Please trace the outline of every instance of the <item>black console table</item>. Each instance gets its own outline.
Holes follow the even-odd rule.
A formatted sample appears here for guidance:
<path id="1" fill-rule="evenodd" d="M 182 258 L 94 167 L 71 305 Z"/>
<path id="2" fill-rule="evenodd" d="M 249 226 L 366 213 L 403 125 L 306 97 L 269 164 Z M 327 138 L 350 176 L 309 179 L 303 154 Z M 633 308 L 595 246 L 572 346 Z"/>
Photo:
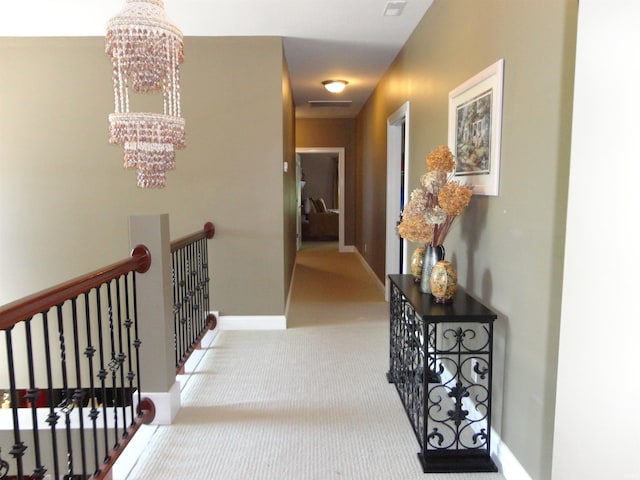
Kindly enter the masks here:
<path id="1" fill-rule="evenodd" d="M 390 275 L 390 364 L 387 378 L 396 388 L 415 433 L 421 449 L 418 454 L 424 472 L 496 472 L 497 468 L 490 456 L 492 364 L 493 322 L 498 316 L 459 288 L 451 304 L 437 304 L 431 295 L 422 293 L 411 275 Z"/>

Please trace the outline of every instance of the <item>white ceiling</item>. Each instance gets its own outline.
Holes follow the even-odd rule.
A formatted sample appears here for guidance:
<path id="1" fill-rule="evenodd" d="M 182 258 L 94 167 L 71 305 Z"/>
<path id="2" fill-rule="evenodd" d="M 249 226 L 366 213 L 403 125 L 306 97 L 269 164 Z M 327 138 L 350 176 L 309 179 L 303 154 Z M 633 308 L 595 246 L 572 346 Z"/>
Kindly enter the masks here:
<path id="1" fill-rule="evenodd" d="M 401 16 L 383 16 L 388 0 L 164 0 L 166 13 L 187 36 L 282 36 L 293 87 L 297 118 L 354 117 L 368 98 L 379 80 L 434 0 L 407 0 Z M 124 0 L 0 0 L 0 36 L 103 36 L 107 19 L 114 16 L 124 4 Z M 330 94 L 322 88 L 321 81 L 332 78 L 346 79 L 350 84 L 342 94 Z M 308 100 L 352 100 L 352 106 L 348 108 L 312 108 L 308 106 Z M 184 54 L 188 62 L 188 50 Z"/>

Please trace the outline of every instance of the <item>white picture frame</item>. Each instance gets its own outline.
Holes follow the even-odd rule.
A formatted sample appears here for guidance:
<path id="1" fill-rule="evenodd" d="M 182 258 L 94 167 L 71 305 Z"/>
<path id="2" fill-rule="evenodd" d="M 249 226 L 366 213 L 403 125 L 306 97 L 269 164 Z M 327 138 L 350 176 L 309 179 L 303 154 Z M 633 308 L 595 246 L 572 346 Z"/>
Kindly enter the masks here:
<path id="1" fill-rule="evenodd" d="M 502 110 L 504 71 L 504 58 L 493 64 L 449 92 L 449 115 L 448 138 L 449 148 L 455 157 L 456 165 L 454 175 L 456 180 L 463 184 L 473 186 L 473 194 L 495 196 L 499 195 L 499 187 L 501 151 Z"/>

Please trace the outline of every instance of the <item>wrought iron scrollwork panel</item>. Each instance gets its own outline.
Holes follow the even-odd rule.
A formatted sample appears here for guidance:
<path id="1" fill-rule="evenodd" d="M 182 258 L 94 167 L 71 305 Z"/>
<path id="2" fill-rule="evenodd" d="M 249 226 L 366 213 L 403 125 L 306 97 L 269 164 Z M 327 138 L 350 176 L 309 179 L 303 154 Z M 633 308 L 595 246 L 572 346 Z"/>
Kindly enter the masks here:
<path id="1" fill-rule="evenodd" d="M 490 378 L 491 360 L 489 348 L 491 341 L 491 331 L 487 325 L 479 323 L 456 324 L 452 323 L 438 323 L 433 353 L 436 369 L 440 374 L 440 384 L 430 385 L 427 396 L 427 448 L 435 450 L 450 449 L 487 449 L 487 432 L 490 427 Z"/>
<path id="2" fill-rule="evenodd" d="M 439 350 L 442 352 L 450 352 L 454 351 L 459 352 L 473 353 L 476 352 L 480 353 L 488 351 L 491 339 L 488 326 L 484 324 L 442 324 L 448 326 L 443 329 L 441 342 L 439 344 Z"/>
<path id="3" fill-rule="evenodd" d="M 421 437 L 423 430 L 423 417 L 420 413 L 424 399 L 424 390 L 425 370 L 425 343 L 424 324 L 422 320 L 415 312 L 411 305 L 402 300 L 400 292 L 396 288 L 392 293 L 390 317 L 391 336 L 389 381 L 394 383 L 415 432 L 420 442 L 424 441 Z"/>

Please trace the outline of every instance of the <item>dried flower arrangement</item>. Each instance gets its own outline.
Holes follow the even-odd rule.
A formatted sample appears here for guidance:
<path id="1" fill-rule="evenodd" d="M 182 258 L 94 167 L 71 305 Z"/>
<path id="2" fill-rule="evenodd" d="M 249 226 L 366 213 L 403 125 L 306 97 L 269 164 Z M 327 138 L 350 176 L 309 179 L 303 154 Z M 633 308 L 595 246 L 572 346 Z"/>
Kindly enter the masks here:
<path id="1" fill-rule="evenodd" d="M 427 172 L 420 177 L 420 187 L 412 191 L 410 198 L 402 213 L 402 219 L 397 229 L 400 236 L 410 241 L 434 246 L 442 245 L 455 218 L 460 215 L 469 203 L 472 195 L 472 188 L 452 180 L 455 164 L 453 155 L 447 146 L 441 145 L 426 156 Z"/>

